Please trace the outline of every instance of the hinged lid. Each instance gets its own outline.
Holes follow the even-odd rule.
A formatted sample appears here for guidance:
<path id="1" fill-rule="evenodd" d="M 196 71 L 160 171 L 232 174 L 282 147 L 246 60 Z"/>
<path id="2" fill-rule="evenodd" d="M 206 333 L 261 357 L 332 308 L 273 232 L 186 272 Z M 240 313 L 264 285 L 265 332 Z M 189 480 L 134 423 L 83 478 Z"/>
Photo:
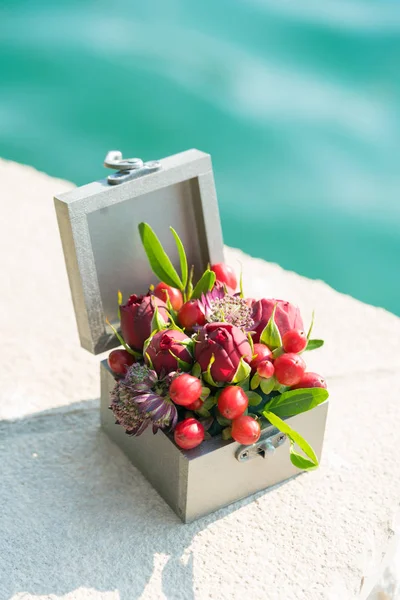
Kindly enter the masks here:
<path id="1" fill-rule="evenodd" d="M 200 276 L 206 266 L 223 260 L 223 243 L 211 161 L 209 155 L 194 149 L 160 160 L 157 169 L 136 173 L 132 179 L 124 178 L 123 183 L 111 185 L 106 179 L 77 188 L 54 199 L 78 327 L 81 345 L 96 355 L 120 344 L 104 321 L 108 318 L 113 325 L 119 324 L 117 294 L 120 289 L 125 302 L 132 293 L 146 293 L 150 283 L 158 283 L 152 273 L 142 246 L 137 225 L 143 221 L 148 222 L 155 231 L 177 269 L 179 260 L 174 240 L 169 229 L 170 224 L 179 233 L 186 250 L 189 264 L 195 266 L 195 278 Z"/>

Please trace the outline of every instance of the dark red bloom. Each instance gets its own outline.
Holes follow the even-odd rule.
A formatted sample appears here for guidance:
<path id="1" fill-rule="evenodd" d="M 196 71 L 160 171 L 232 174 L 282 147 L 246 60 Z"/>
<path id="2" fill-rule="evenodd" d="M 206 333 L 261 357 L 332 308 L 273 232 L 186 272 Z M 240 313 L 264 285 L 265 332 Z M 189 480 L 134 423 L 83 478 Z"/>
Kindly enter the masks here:
<path id="1" fill-rule="evenodd" d="M 149 363 L 148 357 L 149 357 L 155 371 L 159 374 L 163 373 L 166 374 L 179 369 L 178 359 L 190 365 L 193 363 L 193 358 L 186 346 L 181 342 L 190 342 L 190 338 L 182 332 L 178 330 L 162 330 L 155 334 L 152 338 L 149 344 L 145 350 L 145 362 Z"/>
<path id="2" fill-rule="evenodd" d="M 133 294 L 129 299 L 126 304 L 120 306 L 121 324 L 121 333 L 126 343 L 135 350 L 142 351 L 144 343 L 152 333 L 151 329 L 151 325 L 156 305 L 160 316 L 167 324 L 168 320 L 168 316 L 166 304 L 161 300 L 154 296 L 140 296 Z"/>
<path id="3" fill-rule="evenodd" d="M 259 342 L 260 336 L 263 330 L 267 324 L 272 314 L 275 305 L 276 305 L 275 318 L 275 322 L 282 336 L 288 331 L 294 329 L 304 330 L 303 322 L 298 307 L 286 301 L 273 299 L 261 299 L 253 304 L 252 311 L 252 316 L 254 323 L 254 329 L 255 333 L 253 337 L 254 342 Z"/>
<path id="4" fill-rule="evenodd" d="M 250 362 L 252 355 L 251 348 L 247 337 L 241 329 L 229 323 L 208 323 L 200 331 L 195 344 L 195 357 L 203 372 L 207 370 L 208 366 L 213 355 L 215 360 L 211 367 L 211 373 L 212 377 L 215 382 L 231 382 L 243 357 L 246 362 Z"/>

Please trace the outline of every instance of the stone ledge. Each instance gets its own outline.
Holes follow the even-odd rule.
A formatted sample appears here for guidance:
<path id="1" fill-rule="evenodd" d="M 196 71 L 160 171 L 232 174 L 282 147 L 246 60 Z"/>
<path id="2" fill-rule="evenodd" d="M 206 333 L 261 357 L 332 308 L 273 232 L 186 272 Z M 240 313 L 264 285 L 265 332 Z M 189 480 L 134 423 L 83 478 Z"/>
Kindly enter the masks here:
<path id="1" fill-rule="evenodd" d="M 227 247 L 227 263 L 243 263 L 245 289 L 249 295 L 282 297 L 298 303 L 306 320 L 316 310 L 315 335 L 326 338 L 324 350 L 307 357 L 310 367 L 330 377 L 331 402 L 322 467 L 188 526 L 181 526 L 150 486 L 98 429 L 98 417 L 92 401 L 74 404 L 99 397 L 98 359 L 80 350 L 52 199 L 54 193 L 68 190 L 72 185 L 10 162 L 0 161 L 3 196 L 7 201 L 0 239 L 3 280 L 0 311 L 8 316 L 1 332 L 8 345 L 0 376 L 1 390 L 0 418 L 19 420 L 1 428 L 3 529 L 7 547 L 0 546 L 0 569 L 6 576 L 0 584 L 1 597 L 85 599 L 176 598 L 244 598 L 278 600 L 338 600 L 357 596 L 362 578 L 377 566 L 369 561 L 365 551 L 373 547 L 375 560 L 385 551 L 400 498 L 400 469 L 395 452 L 400 411 L 397 390 L 397 375 L 400 365 L 400 318 L 336 292 L 321 281 L 312 281 Z"/>

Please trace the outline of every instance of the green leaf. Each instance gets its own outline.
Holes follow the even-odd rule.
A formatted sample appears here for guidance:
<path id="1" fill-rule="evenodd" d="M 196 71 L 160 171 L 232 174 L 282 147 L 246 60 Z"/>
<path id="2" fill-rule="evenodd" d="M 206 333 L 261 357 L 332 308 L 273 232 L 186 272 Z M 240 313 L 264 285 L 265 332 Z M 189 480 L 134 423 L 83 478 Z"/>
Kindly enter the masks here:
<path id="1" fill-rule="evenodd" d="M 110 327 L 120 343 L 125 349 L 127 352 L 136 358 L 142 359 L 142 354 L 132 349 L 128 346 L 123 338 L 116 329 L 110 322 L 106 317 L 106 322 L 109 327 Z"/>
<path id="2" fill-rule="evenodd" d="M 257 372 L 253 375 L 253 376 L 250 383 L 251 390 L 254 390 L 259 387 L 261 379 Z"/>
<path id="3" fill-rule="evenodd" d="M 243 281 L 243 271 L 241 267 L 240 278 L 240 298 L 244 298 Z"/>
<path id="4" fill-rule="evenodd" d="M 294 450 L 294 445 L 291 441 L 290 448 L 290 459 L 293 465 L 300 469 L 305 470 L 312 470 L 318 467 L 318 461 L 316 463 L 308 459 Z"/>
<path id="5" fill-rule="evenodd" d="M 193 291 L 193 281 L 194 269 L 194 265 L 191 266 L 190 274 L 188 279 L 187 290 L 187 298 L 185 299 L 189 300 L 191 299 Z"/>
<path id="6" fill-rule="evenodd" d="M 216 405 L 216 401 L 215 397 L 211 396 L 210 396 L 204 400 L 203 406 L 206 410 L 210 410 L 212 408 Z"/>
<path id="7" fill-rule="evenodd" d="M 273 350 L 281 346 L 282 344 L 281 336 L 278 328 L 275 322 L 275 315 L 277 304 L 275 304 L 273 311 L 269 320 L 267 324 L 261 334 L 260 338 L 260 342 L 265 344 L 272 350 Z"/>
<path id="8" fill-rule="evenodd" d="M 193 366 L 191 373 L 193 377 L 199 378 L 201 375 L 201 368 L 198 362 L 196 362 Z"/>
<path id="9" fill-rule="evenodd" d="M 164 320 L 160 315 L 159 312 L 158 307 L 155 303 L 154 306 L 154 312 L 151 324 L 151 330 L 157 332 L 162 331 L 160 330 L 166 329 L 167 325 L 167 324 Z"/>
<path id="10" fill-rule="evenodd" d="M 291 461 L 295 466 L 304 470 L 313 469 L 317 467 L 319 463 L 314 451 L 305 439 L 297 432 L 291 428 L 288 424 L 273 413 L 267 410 L 262 412 L 266 419 L 280 431 L 288 436 L 291 442 L 290 457 Z M 302 451 L 303 451 L 307 458 L 304 457 L 296 452 L 292 446 L 296 443 Z"/>
<path id="11" fill-rule="evenodd" d="M 210 417 L 210 412 L 203 405 L 198 409 L 195 411 L 199 416 L 204 417 Z"/>
<path id="12" fill-rule="evenodd" d="M 290 390 L 285 392 L 278 396 L 276 396 L 267 404 L 266 409 L 269 411 L 282 418 L 293 416 L 305 412 L 314 408 L 326 400 L 329 396 L 328 390 L 321 388 L 302 388 L 304 389 Z"/>
<path id="13" fill-rule="evenodd" d="M 216 410 L 216 419 L 219 424 L 223 427 L 230 426 L 232 422 L 228 419 L 222 416 L 218 410 Z"/>
<path id="14" fill-rule="evenodd" d="M 169 319 L 171 323 L 169 328 L 175 330 L 179 331 L 183 333 L 184 333 L 184 330 L 178 326 L 173 317 L 171 312 L 168 312 Z M 186 345 L 184 341 L 181 341 L 177 343 L 182 343 L 182 345 Z M 186 342 L 187 345 L 189 345 L 189 342 Z"/>
<path id="15" fill-rule="evenodd" d="M 272 351 L 272 358 L 275 359 L 284 354 L 284 350 L 283 350 L 282 346 L 281 346 Z"/>
<path id="16" fill-rule="evenodd" d="M 215 362 L 215 357 L 213 353 L 212 355 L 206 371 L 207 372 L 203 372 L 203 378 L 206 382 L 207 383 L 212 386 L 217 387 L 218 385 L 213 379 L 211 372 L 211 368 L 213 363 Z"/>
<path id="17" fill-rule="evenodd" d="M 228 440 L 232 439 L 232 432 L 231 427 L 225 427 L 221 433 L 221 436 L 224 441 L 228 441 Z"/>
<path id="18" fill-rule="evenodd" d="M 183 290 L 183 284 L 169 258 L 163 248 L 158 238 L 150 226 L 146 223 L 143 222 L 139 224 L 139 231 L 144 249 L 146 253 L 153 272 L 161 281 L 173 287 Z"/>
<path id="19" fill-rule="evenodd" d="M 249 406 L 257 406 L 262 402 L 262 398 L 260 395 L 253 391 L 247 391 L 246 394 L 249 400 Z"/>
<path id="20" fill-rule="evenodd" d="M 147 362 L 148 366 L 153 370 L 154 370 L 154 367 L 150 356 L 146 351 L 145 355 Z"/>
<path id="21" fill-rule="evenodd" d="M 251 350 L 253 356 L 254 354 L 254 343 L 252 337 L 250 333 L 247 333 L 247 337 Z"/>
<path id="22" fill-rule="evenodd" d="M 248 377 L 251 372 L 251 368 L 249 364 L 245 362 L 243 357 L 241 357 L 238 367 L 232 380 L 232 383 L 240 383 L 242 382 Z"/>
<path id="23" fill-rule="evenodd" d="M 309 340 L 311 335 L 314 324 L 315 315 L 315 311 L 313 309 L 312 316 L 312 317 L 309 329 L 307 335 L 307 340 Z"/>
<path id="24" fill-rule="evenodd" d="M 202 392 L 200 397 L 203 402 L 205 402 L 209 396 L 211 391 L 210 389 L 206 387 L 202 387 Z"/>
<path id="25" fill-rule="evenodd" d="M 262 392 L 266 395 L 270 394 L 274 388 L 276 383 L 276 380 L 274 376 L 271 377 L 267 379 L 263 378 L 260 378 L 260 385 Z"/>
<path id="26" fill-rule="evenodd" d="M 320 339 L 310 339 L 305 349 L 305 351 L 310 351 L 321 347 L 324 345 L 324 341 Z"/>
<path id="27" fill-rule="evenodd" d="M 184 247 L 182 242 L 179 236 L 175 230 L 171 226 L 170 229 L 175 239 L 179 255 L 181 271 L 181 276 L 182 286 L 184 290 L 187 284 L 188 276 L 188 266 L 187 259 Z"/>
<path id="28" fill-rule="evenodd" d="M 169 350 L 169 353 L 176 359 L 178 366 L 179 369 L 185 372 L 187 372 L 191 370 L 191 364 L 184 361 L 177 356 L 171 351 L 173 350 Z"/>
<path id="29" fill-rule="evenodd" d="M 119 289 L 117 293 L 118 305 L 118 318 L 121 319 L 120 307 L 123 303 L 123 298 L 122 293 Z"/>
<path id="30" fill-rule="evenodd" d="M 191 297 L 195 299 L 200 299 L 202 294 L 205 294 L 213 288 L 216 278 L 216 276 L 214 272 L 208 269 L 203 273 L 201 278 L 196 285 L 192 293 Z"/>

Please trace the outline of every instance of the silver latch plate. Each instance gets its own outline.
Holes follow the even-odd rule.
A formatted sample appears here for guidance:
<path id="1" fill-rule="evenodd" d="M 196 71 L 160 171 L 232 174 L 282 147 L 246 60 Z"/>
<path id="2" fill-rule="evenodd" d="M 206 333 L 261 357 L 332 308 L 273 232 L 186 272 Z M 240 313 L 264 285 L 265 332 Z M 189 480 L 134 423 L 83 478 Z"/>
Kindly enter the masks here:
<path id="1" fill-rule="evenodd" d="M 284 444 L 287 438 L 285 434 L 280 432 L 266 437 L 262 437 L 254 444 L 249 446 L 241 445 L 236 453 L 236 457 L 239 462 L 245 462 L 254 458 L 259 457 L 265 458 L 269 455 L 273 454 L 277 448 Z"/>

